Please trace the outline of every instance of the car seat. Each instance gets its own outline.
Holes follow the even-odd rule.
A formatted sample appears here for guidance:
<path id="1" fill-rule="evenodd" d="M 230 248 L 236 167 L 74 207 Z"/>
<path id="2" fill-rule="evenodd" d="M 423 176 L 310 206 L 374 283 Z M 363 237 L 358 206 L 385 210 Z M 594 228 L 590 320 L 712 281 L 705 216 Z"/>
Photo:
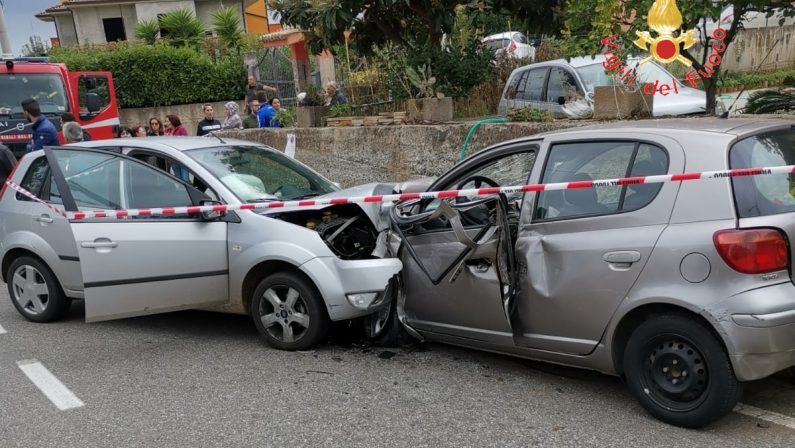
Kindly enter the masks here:
<path id="1" fill-rule="evenodd" d="M 561 211 L 561 216 L 570 216 L 586 214 L 595 214 L 607 212 L 608 208 L 604 205 L 598 202 L 598 196 L 595 188 L 581 188 L 579 189 L 569 189 L 565 190 L 563 195 L 565 202 L 564 207 Z M 569 182 L 592 181 L 592 177 L 586 173 L 575 173 Z"/>
<path id="2" fill-rule="evenodd" d="M 650 202 L 656 195 L 662 186 L 659 182 L 651 184 L 633 184 L 628 186 L 628 189 L 631 194 L 627 195 L 624 201 L 622 210 L 632 210 L 641 208 Z M 642 160 L 635 164 L 631 173 L 631 177 L 639 177 L 665 174 L 666 170 L 663 162 Z"/>
<path id="3" fill-rule="evenodd" d="M 8 147 L 4 145 L 0 145 L 0 185 L 4 184 L 6 180 L 13 170 L 16 163 L 16 158 L 13 153 Z"/>

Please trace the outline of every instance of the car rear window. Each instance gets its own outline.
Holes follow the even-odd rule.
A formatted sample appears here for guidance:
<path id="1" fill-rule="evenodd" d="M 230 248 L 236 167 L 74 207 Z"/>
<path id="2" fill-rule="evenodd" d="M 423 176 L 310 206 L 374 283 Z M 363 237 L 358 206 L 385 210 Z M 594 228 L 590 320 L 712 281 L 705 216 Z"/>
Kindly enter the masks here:
<path id="1" fill-rule="evenodd" d="M 733 191 L 738 215 L 743 218 L 795 212 L 795 174 L 772 174 L 767 175 L 740 177 L 732 178 Z M 734 144 L 730 151 L 730 165 L 732 169 L 738 169 L 790 165 L 795 165 L 795 128 L 772 131 L 743 139 Z"/>

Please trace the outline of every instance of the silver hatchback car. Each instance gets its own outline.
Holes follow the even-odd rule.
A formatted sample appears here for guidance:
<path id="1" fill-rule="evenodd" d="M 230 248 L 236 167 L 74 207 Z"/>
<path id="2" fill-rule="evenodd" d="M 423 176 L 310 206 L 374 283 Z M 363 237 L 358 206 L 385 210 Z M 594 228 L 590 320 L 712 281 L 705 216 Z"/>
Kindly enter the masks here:
<path id="1" fill-rule="evenodd" d="M 403 263 L 401 294 L 389 322 L 402 323 L 414 337 L 596 370 L 624 377 L 631 391 L 649 412 L 668 423 L 689 427 L 702 427 L 731 411 L 741 394 L 743 382 L 762 378 L 795 365 L 795 288 L 792 265 L 795 230 L 795 176 L 767 175 L 657 184 L 616 185 L 587 189 L 518 193 L 476 199 L 412 200 L 392 207 L 397 252 Z M 759 121 L 691 119 L 636 122 L 595 128 L 579 128 L 511 141 L 472 156 L 436 180 L 427 191 L 577 181 L 795 164 L 795 121 Z"/>
<path id="2" fill-rule="evenodd" d="M 306 166 L 273 149 L 249 142 L 208 138 L 174 137 L 106 140 L 83 143 L 95 149 L 75 147 L 51 148 L 27 154 L 18 164 L 10 179 L 34 195 L 36 200 L 4 186 L 0 199 L 0 259 L 13 304 L 24 317 L 39 322 L 56 320 L 66 312 L 73 298 L 84 298 L 87 322 L 195 308 L 207 308 L 251 315 L 260 333 L 270 345 L 284 349 L 303 349 L 323 339 L 331 322 L 366 316 L 390 303 L 389 282 L 401 269 L 401 261 L 386 256 L 387 243 L 378 204 L 293 209 L 273 208 L 266 212 L 242 210 L 221 215 L 140 215 L 117 219 L 67 220 L 61 211 L 138 209 L 219 203 L 240 204 L 334 196 L 392 193 L 392 186 L 375 184 L 344 191 Z"/>

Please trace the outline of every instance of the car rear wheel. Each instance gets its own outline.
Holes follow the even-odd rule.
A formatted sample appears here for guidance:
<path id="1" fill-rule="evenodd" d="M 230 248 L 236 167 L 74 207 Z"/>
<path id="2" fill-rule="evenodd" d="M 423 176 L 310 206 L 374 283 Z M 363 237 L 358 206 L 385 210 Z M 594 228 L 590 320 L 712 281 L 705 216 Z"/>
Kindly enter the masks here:
<path id="1" fill-rule="evenodd" d="M 254 292 L 251 303 L 251 314 L 258 330 L 268 344 L 275 348 L 286 350 L 301 350 L 309 348 L 326 337 L 329 327 L 329 319 L 322 299 L 312 284 L 298 275 L 291 273 L 284 272 L 271 275 L 262 280 Z"/>
<path id="2" fill-rule="evenodd" d="M 727 354 L 721 342 L 706 325 L 694 318 L 683 314 L 666 314 L 656 316 L 642 323 L 632 334 L 628 342 L 624 356 L 624 370 L 630 391 L 652 415 L 667 423 L 683 427 L 698 428 L 705 426 L 720 418 L 732 410 L 742 393 L 742 384 L 736 379 Z"/>
<path id="3" fill-rule="evenodd" d="M 25 256 L 12 261 L 6 273 L 9 293 L 13 304 L 20 314 L 30 321 L 39 322 L 51 322 L 59 319 L 67 313 L 71 304 L 71 300 L 65 296 L 55 276 L 45 263 L 33 257 Z"/>

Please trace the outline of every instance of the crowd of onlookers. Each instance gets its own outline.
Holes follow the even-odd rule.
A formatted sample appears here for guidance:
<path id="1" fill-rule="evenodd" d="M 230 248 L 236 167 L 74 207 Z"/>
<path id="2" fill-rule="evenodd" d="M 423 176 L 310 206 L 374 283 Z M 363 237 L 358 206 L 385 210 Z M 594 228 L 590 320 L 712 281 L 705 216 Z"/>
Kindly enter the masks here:
<path id="1" fill-rule="evenodd" d="M 220 130 L 275 127 L 283 127 L 280 118 L 281 100 L 273 95 L 278 91 L 273 87 L 257 82 L 253 75 L 249 75 L 245 89 L 246 118 L 241 118 L 238 102 L 228 101 L 224 106 L 226 113 L 225 119 L 221 121 L 215 118 L 213 107 L 209 102 L 202 107 L 204 118 L 198 123 L 195 135 L 204 136 Z M 178 116 L 173 114 L 169 114 L 162 120 L 158 117 L 149 118 L 148 126 L 139 123 L 129 127 L 119 127 L 117 138 L 157 136 L 186 136 L 190 135 Z M 60 144 L 55 126 L 41 114 L 37 100 L 29 99 L 22 103 L 24 115 L 33 126 L 34 132 L 28 150 L 35 150 L 47 145 L 56 145 Z M 65 143 L 71 143 L 91 140 L 90 135 L 76 122 L 73 113 L 66 112 L 61 115 L 62 129 Z M 327 94 L 326 105 L 332 106 L 347 103 L 347 99 L 338 88 L 335 82 L 329 81 L 324 88 Z M 305 105 L 306 93 L 299 93 L 298 104 Z"/>

